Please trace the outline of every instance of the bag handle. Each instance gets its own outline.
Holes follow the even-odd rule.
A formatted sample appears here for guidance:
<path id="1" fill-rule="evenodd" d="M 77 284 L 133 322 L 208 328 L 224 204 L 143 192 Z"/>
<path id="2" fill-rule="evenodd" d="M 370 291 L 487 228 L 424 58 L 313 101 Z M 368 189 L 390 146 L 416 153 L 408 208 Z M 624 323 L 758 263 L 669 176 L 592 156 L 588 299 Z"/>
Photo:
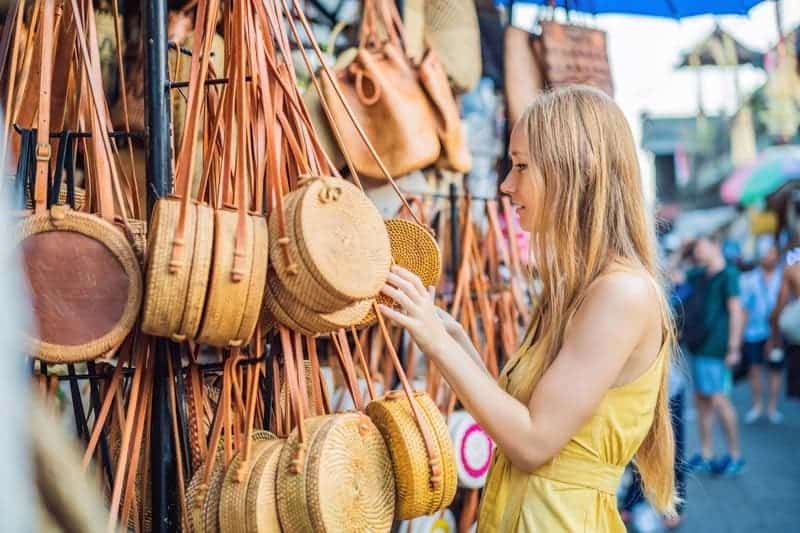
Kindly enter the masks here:
<path id="1" fill-rule="evenodd" d="M 170 256 L 169 269 L 171 273 L 177 273 L 184 265 L 185 234 L 191 191 L 191 185 L 195 162 L 197 134 L 199 130 L 199 118 L 202 106 L 211 48 L 219 5 L 219 0 L 199 0 L 196 15 L 195 27 L 203 29 L 199 39 L 196 34 L 193 43 L 189 85 L 189 94 L 182 138 L 175 173 L 175 193 L 181 200 L 181 207 Z"/>
<path id="2" fill-rule="evenodd" d="M 51 145 L 49 140 L 50 128 L 50 110 L 52 83 L 53 40 L 55 11 L 55 0 L 45 0 L 41 5 L 42 14 L 39 30 L 41 34 L 40 67 L 40 77 L 39 81 L 40 95 L 38 106 L 37 133 L 35 153 L 36 162 L 35 173 L 34 212 L 38 214 L 46 212 L 47 208 L 47 193 L 49 186 L 49 165 L 51 158 Z"/>
<path id="3" fill-rule="evenodd" d="M 383 317 L 377 304 L 373 302 L 373 310 L 376 315 L 381 332 L 385 340 L 390 357 L 401 384 L 403 391 L 392 391 L 387 395 L 387 399 L 392 399 L 404 393 L 408 399 L 411 410 L 418 426 L 427 451 L 432 486 L 437 489 L 443 481 L 443 476 L 438 448 L 435 443 L 429 423 L 425 420 L 414 394 L 409 383 L 390 337 Z"/>
<path id="4" fill-rule="evenodd" d="M 289 403 L 294 412 L 296 423 L 297 421 L 298 442 L 298 446 L 290 462 L 289 469 L 292 474 L 300 474 L 305 456 L 306 446 L 306 435 L 303 420 L 303 400 L 298 392 L 297 387 L 300 378 L 295 365 L 293 349 L 289 331 L 283 326 L 279 324 L 279 331 L 284 357 L 284 365 L 287 373 L 286 386 L 289 396 Z"/>
<path id="5" fill-rule="evenodd" d="M 352 398 L 356 410 L 362 412 L 364 408 L 363 400 L 352 360 L 352 356 L 349 352 L 349 347 L 347 341 L 346 336 L 341 335 L 342 330 L 330 333 L 330 338 L 335 350 L 345 381 L 348 390 Z"/>

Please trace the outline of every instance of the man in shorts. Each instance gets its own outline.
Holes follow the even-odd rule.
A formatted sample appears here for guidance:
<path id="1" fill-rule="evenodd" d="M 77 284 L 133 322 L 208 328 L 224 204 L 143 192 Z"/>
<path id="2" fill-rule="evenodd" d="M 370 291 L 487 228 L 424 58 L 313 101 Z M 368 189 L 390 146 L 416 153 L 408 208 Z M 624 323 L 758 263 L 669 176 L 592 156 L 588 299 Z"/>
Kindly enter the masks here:
<path id="1" fill-rule="evenodd" d="M 703 236 L 694 243 L 693 254 L 697 267 L 688 272 L 686 280 L 692 292 L 686 302 L 687 309 L 684 330 L 688 331 L 691 368 L 698 414 L 699 429 L 702 447 L 701 452 L 690 459 L 689 466 L 696 473 L 711 473 L 729 476 L 739 474 L 744 466 L 739 443 L 737 414 L 728 396 L 732 383 L 731 369 L 741 360 L 741 345 L 744 321 L 744 314 L 740 300 L 739 273 L 735 266 L 727 264 L 719 242 L 713 237 Z M 715 415 L 719 416 L 727 439 L 728 453 L 715 459 L 712 435 Z"/>

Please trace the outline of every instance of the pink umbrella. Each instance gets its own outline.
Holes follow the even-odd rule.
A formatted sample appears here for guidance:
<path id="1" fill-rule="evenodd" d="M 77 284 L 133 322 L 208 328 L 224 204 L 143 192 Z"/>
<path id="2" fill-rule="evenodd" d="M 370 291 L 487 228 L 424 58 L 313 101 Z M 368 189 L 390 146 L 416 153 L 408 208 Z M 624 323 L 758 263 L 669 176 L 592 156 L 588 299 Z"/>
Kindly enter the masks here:
<path id="1" fill-rule="evenodd" d="M 749 178 L 757 164 L 757 160 L 740 166 L 722 183 L 720 190 L 720 195 L 723 201 L 728 204 L 737 204 L 745 186 Z"/>

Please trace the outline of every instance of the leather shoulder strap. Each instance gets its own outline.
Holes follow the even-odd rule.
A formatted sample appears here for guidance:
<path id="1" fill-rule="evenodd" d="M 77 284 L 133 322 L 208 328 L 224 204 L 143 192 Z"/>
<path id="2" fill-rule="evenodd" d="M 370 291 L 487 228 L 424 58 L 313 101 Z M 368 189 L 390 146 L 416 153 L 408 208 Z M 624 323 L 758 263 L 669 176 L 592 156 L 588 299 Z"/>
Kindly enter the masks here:
<path id="1" fill-rule="evenodd" d="M 40 83 L 40 95 L 38 108 L 36 158 L 36 171 L 34 201 L 36 213 L 41 213 L 47 210 L 47 194 L 49 183 L 49 165 L 51 157 L 51 147 L 49 139 L 50 129 L 50 109 L 52 82 L 53 41 L 55 10 L 55 0 L 44 0 L 42 7 L 43 12 L 40 26 L 41 40 Z"/>

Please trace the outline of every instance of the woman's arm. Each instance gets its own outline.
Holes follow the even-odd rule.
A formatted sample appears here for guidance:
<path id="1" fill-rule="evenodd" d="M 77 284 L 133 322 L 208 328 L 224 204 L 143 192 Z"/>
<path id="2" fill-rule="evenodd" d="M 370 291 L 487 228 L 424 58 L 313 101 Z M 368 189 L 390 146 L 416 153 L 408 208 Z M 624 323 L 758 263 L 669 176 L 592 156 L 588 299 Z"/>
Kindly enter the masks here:
<path id="1" fill-rule="evenodd" d="M 453 338 L 456 342 L 473 361 L 477 364 L 488 374 L 488 370 L 478 351 L 473 344 L 471 339 L 461 324 L 457 321 L 448 313 L 444 310 L 437 307 L 435 310 L 438 318 L 440 319 L 448 335 Z"/>
<path id="2" fill-rule="evenodd" d="M 518 469 L 531 472 L 551 459 L 590 418 L 607 391 L 613 386 L 630 355 L 641 339 L 652 310 L 653 290 L 647 279 L 627 274 L 611 274 L 596 282 L 591 288 L 584 303 L 573 319 L 557 358 L 537 385 L 528 404 L 521 403 L 506 392 L 466 354 L 440 323 L 434 325 L 436 315 L 435 306 L 417 277 L 401 268 L 394 268 L 384 293 L 402 305 L 403 313 L 382 306 L 385 316 L 408 330 L 420 347 L 436 364 L 467 409 Z"/>

